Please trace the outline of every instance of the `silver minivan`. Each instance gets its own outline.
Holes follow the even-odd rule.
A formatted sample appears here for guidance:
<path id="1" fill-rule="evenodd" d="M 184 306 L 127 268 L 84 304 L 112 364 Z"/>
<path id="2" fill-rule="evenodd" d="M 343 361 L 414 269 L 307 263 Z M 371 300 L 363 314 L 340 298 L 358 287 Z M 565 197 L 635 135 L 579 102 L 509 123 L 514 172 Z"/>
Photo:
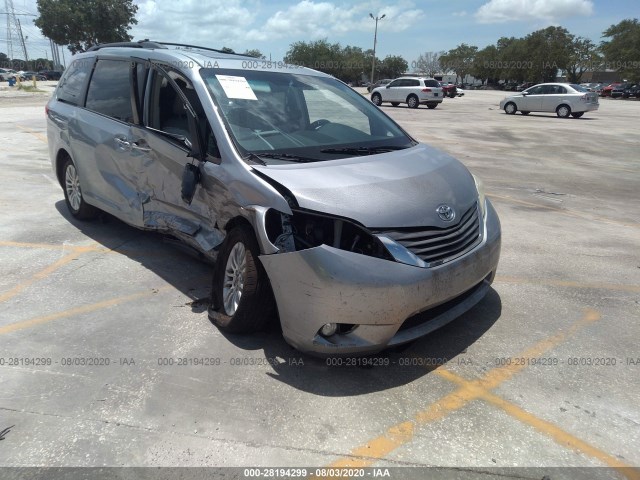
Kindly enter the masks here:
<path id="1" fill-rule="evenodd" d="M 278 316 L 285 340 L 300 350 L 320 355 L 372 353 L 414 340 L 451 321 L 480 301 L 489 289 L 499 261 L 501 232 L 498 218 L 480 183 L 461 163 L 446 154 L 415 140 L 377 107 L 334 77 L 306 68 L 197 47 L 145 41 L 97 46 L 75 57 L 46 107 L 50 158 L 72 216 L 85 221 L 104 211 L 137 228 L 162 232 L 178 238 L 214 261 L 210 318 L 220 329 L 231 332 L 252 332 L 264 327 L 271 315 Z"/>

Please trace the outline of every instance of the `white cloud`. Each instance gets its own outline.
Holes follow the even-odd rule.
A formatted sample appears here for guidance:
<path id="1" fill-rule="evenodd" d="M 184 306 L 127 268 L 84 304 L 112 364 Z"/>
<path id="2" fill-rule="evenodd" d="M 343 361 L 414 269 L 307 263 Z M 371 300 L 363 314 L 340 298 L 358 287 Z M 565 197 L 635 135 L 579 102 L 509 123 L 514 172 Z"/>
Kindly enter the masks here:
<path id="1" fill-rule="evenodd" d="M 255 27 L 246 33 L 246 38 L 252 40 L 261 40 L 283 38 L 289 38 L 293 40 L 305 40 L 339 36 L 354 31 L 373 31 L 374 23 L 368 14 L 373 13 L 378 16 L 386 15 L 378 23 L 379 31 L 397 32 L 406 30 L 421 20 L 424 16 L 424 12 L 419 9 L 413 8 L 413 2 L 402 1 L 396 5 L 373 7 L 371 3 L 362 3 L 347 7 L 328 2 L 316 2 L 312 0 L 303 0 L 283 10 L 276 11 L 263 25 Z"/>
<path id="2" fill-rule="evenodd" d="M 255 20 L 257 10 L 253 2 L 249 2 L 237 0 L 182 0 L 178 1 L 168 0 L 137 0 L 139 9 L 136 16 L 138 24 L 133 27 L 131 31 L 136 40 L 146 38 L 177 43 L 198 44 L 217 47 L 228 46 L 238 41 L 248 25 L 252 24 Z"/>
<path id="3" fill-rule="evenodd" d="M 465 17 L 467 15 L 467 11 L 466 10 L 462 10 L 462 11 L 455 12 L 454 11 L 453 16 L 460 17 Z"/>
<path id="4" fill-rule="evenodd" d="M 475 15 L 477 20 L 481 23 L 503 23 L 513 21 L 537 21 L 554 22 L 562 18 L 577 16 L 585 16 L 593 14 L 593 0 L 491 0 L 479 8 Z"/>

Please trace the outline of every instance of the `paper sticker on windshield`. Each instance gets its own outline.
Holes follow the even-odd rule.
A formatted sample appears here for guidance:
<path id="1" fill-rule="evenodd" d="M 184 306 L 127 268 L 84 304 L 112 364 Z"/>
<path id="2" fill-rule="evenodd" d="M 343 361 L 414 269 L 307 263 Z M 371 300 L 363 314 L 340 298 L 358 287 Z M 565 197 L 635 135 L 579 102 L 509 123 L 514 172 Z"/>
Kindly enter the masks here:
<path id="1" fill-rule="evenodd" d="M 251 87 L 245 77 L 222 75 L 216 75 L 216 77 L 220 83 L 227 97 L 231 99 L 240 99 L 257 100 L 257 98 Z"/>

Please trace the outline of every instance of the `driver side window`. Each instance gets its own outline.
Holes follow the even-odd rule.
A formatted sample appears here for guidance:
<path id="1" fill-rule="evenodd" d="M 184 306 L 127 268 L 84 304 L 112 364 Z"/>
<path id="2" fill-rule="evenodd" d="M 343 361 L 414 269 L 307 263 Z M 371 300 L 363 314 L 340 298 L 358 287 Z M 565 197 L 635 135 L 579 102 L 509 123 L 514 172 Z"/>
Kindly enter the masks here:
<path id="1" fill-rule="evenodd" d="M 167 70 L 171 78 L 178 86 L 196 113 L 199 132 L 191 132 L 189 124 L 189 113 L 182 98 L 167 78 L 158 72 L 155 72 L 150 93 L 151 105 L 149 116 L 148 126 L 154 129 L 174 135 L 184 136 L 192 145 L 196 145 L 195 134 L 199 135 L 203 142 L 203 149 L 210 155 L 217 158 L 220 156 L 215 138 L 209 125 L 201 103 L 190 81 L 179 73 L 173 70 Z M 166 139 L 184 148 L 184 143 L 168 136 Z"/>

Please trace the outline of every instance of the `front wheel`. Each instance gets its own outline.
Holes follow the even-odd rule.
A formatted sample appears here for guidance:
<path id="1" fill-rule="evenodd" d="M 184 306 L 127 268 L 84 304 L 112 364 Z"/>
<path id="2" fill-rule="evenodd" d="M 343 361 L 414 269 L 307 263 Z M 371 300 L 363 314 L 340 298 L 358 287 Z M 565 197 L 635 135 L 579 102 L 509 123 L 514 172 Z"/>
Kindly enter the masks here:
<path id="1" fill-rule="evenodd" d="M 62 180 L 66 204 L 68 209 L 73 216 L 81 220 L 89 220 L 95 218 L 99 212 L 96 208 L 86 203 L 83 198 L 80 180 L 76 167 L 71 158 L 67 158 L 63 166 L 62 173 Z"/>
<path id="2" fill-rule="evenodd" d="M 556 112 L 558 117 L 561 118 L 568 118 L 571 114 L 571 110 L 569 106 L 567 105 L 561 105 L 557 107 Z"/>
<path id="3" fill-rule="evenodd" d="M 374 93 L 371 98 L 372 103 L 377 106 L 380 106 L 382 103 L 382 99 L 380 94 L 378 93 Z"/>
<path id="4" fill-rule="evenodd" d="M 571 115 L 572 117 L 577 119 L 582 117 L 584 114 L 584 112 L 573 112 L 575 113 L 571 113 Z"/>
<path id="5" fill-rule="evenodd" d="M 516 103 L 510 102 L 505 105 L 504 110 L 506 114 L 513 115 L 517 112 L 517 108 L 515 104 Z"/>
<path id="6" fill-rule="evenodd" d="M 429 109 L 435 109 L 438 105 L 438 103 L 436 102 L 430 102 L 426 104 Z"/>
<path id="7" fill-rule="evenodd" d="M 232 333 L 251 333 L 264 328 L 273 313 L 275 304 L 266 272 L 258 259 L 260 252 L 252 229 L 247 226 L 241 226 L 232 229 L 227 235 L 220 249 L 214 270 L 212 293 L 212 305 L 209 310 L 209 316 L 212 322 L 222 330 Z"/>
<path id="8" fill-rule="evenodd" d="M 417 96 L 414 95 L 410 95 L 407 99 L 407 104 L 409 108 L 418 108 L 419 104 L 419 100 Z"/>

